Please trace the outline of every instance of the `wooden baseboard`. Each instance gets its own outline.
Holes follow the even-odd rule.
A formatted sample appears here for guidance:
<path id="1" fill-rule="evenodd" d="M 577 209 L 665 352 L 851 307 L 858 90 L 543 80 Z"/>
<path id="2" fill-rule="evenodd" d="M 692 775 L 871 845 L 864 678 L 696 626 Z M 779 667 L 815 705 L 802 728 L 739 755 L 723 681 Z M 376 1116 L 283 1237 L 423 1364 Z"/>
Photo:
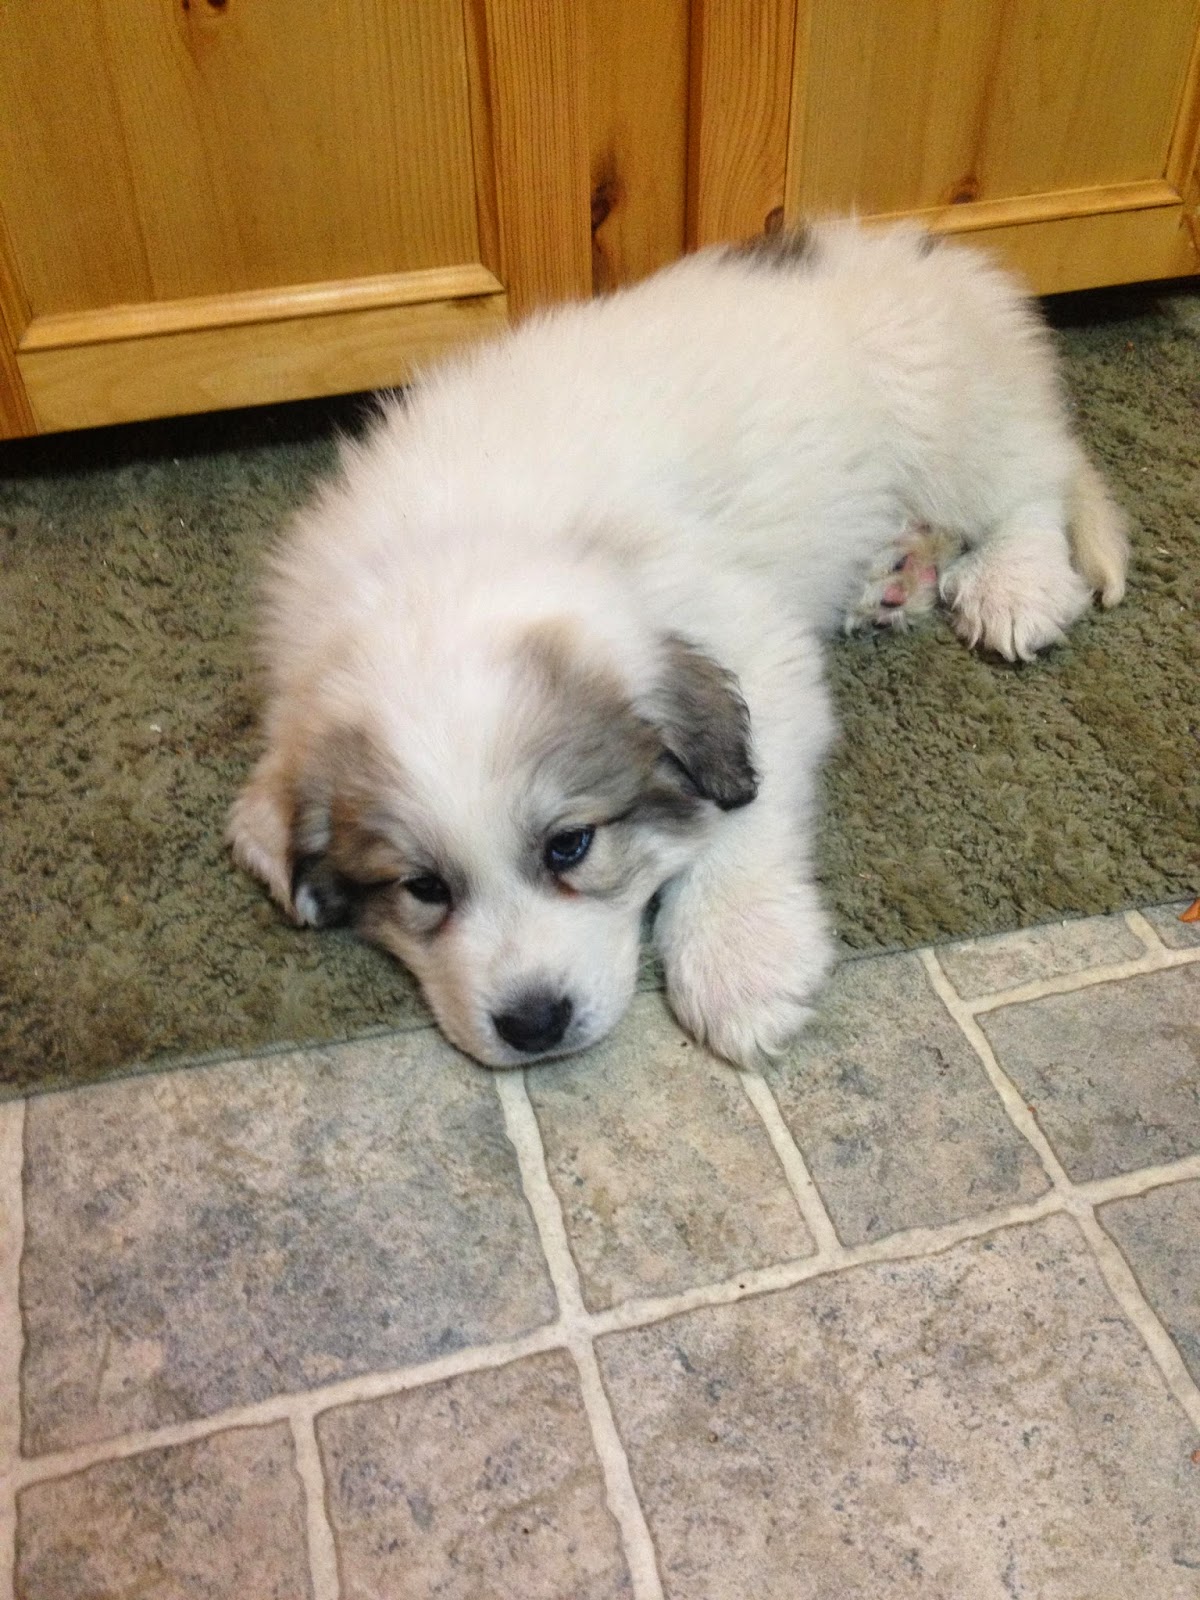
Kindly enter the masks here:
<path id="1" fill-rule="evenodd" d="M 1049 294 L 1126 283 L 1192 275 L 1200 272 L 1200 254 L 1182 204 L 1177 197 L 1174 205 L 1134 211 L 1103 212 L 1038 221 L 1014 222 L 961 231 L 958 236 L 991 249 L 1009 266 L 1020 273 L 1036 294 Z"/>
<path id="2" fill-rule="evenodd" d="M 280 320 L 205 327 L 65 345 L 20 347 L 15 358 L 37 429 L 46 432 L 399 385 L 411 380 L 416 367 L 456 345 L 495 334 L 507 326 L 507 299 L 502 292 L 416 304 L 375 307 Z"/>

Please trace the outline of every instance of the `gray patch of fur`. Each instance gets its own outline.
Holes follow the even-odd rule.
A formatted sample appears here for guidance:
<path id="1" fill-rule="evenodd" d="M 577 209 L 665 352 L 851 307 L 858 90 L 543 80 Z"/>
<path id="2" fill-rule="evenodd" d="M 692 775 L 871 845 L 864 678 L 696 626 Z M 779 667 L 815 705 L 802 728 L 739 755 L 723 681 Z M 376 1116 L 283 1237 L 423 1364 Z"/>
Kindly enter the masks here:
<path id="1" fill-rule="evenodd" d="M 687 641 L 675 635 L 666 642 L 666 671 L 661 689 L 661 724 L 665 743 L 702 795 L 723 810 L 735 809 L 755 799 L 759 779 L 753 764 L 749 713 L 735 676 Z"/>
<path id="2" fill-rule="evenodd" d="M 804 223 L 792 228 L 766 233 L 729 247 L 729 254 L 736 259 L 776 271 L 809 270 L 819 262 L 819 242 L 816 233 Z"/>
<path id="3" fill-rule="evenodd" d="M 530 873 L 541 875 L 541 834 L 569 813 L 581 823 L 609 824 L 632 873 L 642 853 L 637 837 L 642 829 L 672 833 L 687 832 L 699 825 L 701 789 L 674 754 L 664 731 L 635 708 L 615 676 L 581 658 L 567 628 L 548 625 L 532 630 L 520 647 L 532 691 L 521 728 L 520 760 L 529 774 L 530 832 L 538 847 L 530 856 Z"/>
<path id="4" fill-rule="evenodd" d="M 648 784 L 661 753 L 661 745 L 652 727 L 638 716 L 614 676 L 581 660 L 572 645 L 567 629 L 550 624 L 531 630 L 518 650 L 531 681 L 529 712 L 521 728 L 521 757 L 540 782 L 567 803 L 585 802 L 603 814 L 620 815 L 628 811 Z"/>

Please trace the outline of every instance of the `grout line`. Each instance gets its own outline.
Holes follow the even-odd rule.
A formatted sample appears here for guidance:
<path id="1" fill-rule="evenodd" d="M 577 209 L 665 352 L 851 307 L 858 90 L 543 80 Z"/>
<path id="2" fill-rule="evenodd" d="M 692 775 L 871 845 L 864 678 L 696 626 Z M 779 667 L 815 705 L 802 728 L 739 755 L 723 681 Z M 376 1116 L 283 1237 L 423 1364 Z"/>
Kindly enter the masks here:
<path id="1" fill-rule="evenodd" d="M 47 1479 L 63 1477 L 105 1461 L 137 1455 L 147 1451 L 186 1444 L 226 1429 L 267 1425 L 315 1416 L 326 1410 L 397 1394 L 463 1374 L 504 1366 L 534 1354 L 561 1347 L 566 1343 L 561 1324 L 551 1323 L 518 1338 L 481 1346 L 470 1346 L 434 1360 L 399 1369 L 349 1378 L 314 1390 L 281 1394 L 199 1418 L 100 1440 L 19 1461 L 15 1476 L 19 1487 Z"/>
<path id="2" fill-rule="evenodd" d="M 1172 950 L 1160 944 L 1158 948 L 1148 950 L 1144 955 L 1071 973 L 1033 980 L 1008 990 L 999 991 L 964 1000 L 953 990 L 958 1003 L 972 1014 L 982 1014 L 1000 1008 L 1061 994 L 1071 993 L 1098 985 L 1169 970 L 1200 961 L 1200 950 Z M 932 950 L 919 952 L 923 960 L 927 955 L 936 960 L 936 954 Z"/>
<path id="3" fill-rule="evenodd" d="M 1093 1206 L 1103 1200 L 1141 1192 L 1164 1182 L 1180 1181 L 1200 1174 L 1200 1158 L 1192 1157 L 1167 1165 L 1076 1186 L 1069 1178 L 1020 1093 L 1002 1068 L 973 1014 L 979 1003 L 959 999 L 932 950 L 919 952 L 934 989 L 977 1052 L 1014 1125 L 1037 1151 L 1064 1211 L 1075 1219 L 1117 1304 L 1141 1338 L 1170 1391 L 1195 1427 L 1200 1428 L 1200 1393 L 1174 1343 L 1144 1295 L 1129 1264 L 1096 1217 Z M 1122 964 L 1136 971 L 1161 970 L 1181 964 L 1169 959 L 1147 964 L 1136 962 Z M 1097 982 L 1096 973 L 1115 969 L 1094 969 L 1088 976 Z"/>
<path id="4" fill-rule="evenodd" d="M 508 1136 L 516 1151 L 521 1179 L 545 1255 L 564 1323 L 570 1326 L 586 1315 L 577 1267 L 571 1253 L 561 1207 L 549 1179 L 540 1132 L 524 1080 L 523 1071 L 510 1071 L 497 1074 L 496 1083 Z"/>
<path id="5" fill-rule="evenodd" d="M 604 1475 L 608 1505 L 620 1529 L 635 1600 L 664 1600 L 653 1539 L 638 1497 L 626 1451 L 617 1428 L 591 1339 L 585 1338 L 572 1343 L 572 1352 L 578 1368 L 584 1405 Z"/>
<path id="6" fill-rule="evenodd" d="M 304 1414 L 292 1417 L 291 1424 L 297 1469 L 303 1485 L 306 1509 L 307 1545 L 313 1600 L 339 1600 L 341 1590 L 335 1541 L 328 1515 L 325 1478 L 312 1414 Z"/>
<path id="7" fill-rule="evenodd" d="M 1138 1196 L 1158 1187 L 1193 1180 L 1200 1179 L 1200 1155 L 1193 1155 L 1157 1166 L 1114 1175 L 1105 1178 L 1081 1181 L 1073 1185 L 1076 1194 L 1091 1207 L 1099 1206 L 1111 1200 Z"/>
<path id="8" fill-rule="evenodd" d="M 788 1287 L 815 1277 L 861 1265 L 899 1261 L 942 1252 L 956 1244 L 1006 1227 L 1034 1222 L 1064 1209 L 1060 1196 L 1050 1190 L 1043 1196 L 934 1228 L 910 1230 L 843 1251 L 837 1263 L 814 1256 L 759 1269 L 673 1295 L 628 1301 L 596 1313 L 581 1313 L 577 1323 L 555 1322 L 515 1339 L 470 1347 L 415 1366 L 346 1379 L 311 1391 L 283 1394 L 202 1417 L 86 1444 L 20 1461 L 14 1475 L 18 1487 L 70 1475 L 99 1463 L 192 1442 L 228 1429 L 310 1420 L 327 1410 L 393 1395 L 465 1374 L 497 1368 L 549 1350 L 574 1348 L 606 1333 L 646 1326 L 688 1310 L 727 1303 Z"/>
<path id="9" fill-rule="evenodd" d="M 1085 1204 L 1076 1204 L 1070 1208 L 1082 1231 L 1110 1291 L 1124 1314 L 1133 1325 L 1162 1374 L 1168 1388 L 1196 1429 L 1200 1430 L 1200 1391 L 1188 1370 L 1176 1345 L 1147 1300 L 1132 1270 L 1116 1244 L 1103 1228 L 1091 1207 Z"/>
<path id="10" fill-rule="evenodd" d="M 196 1440 L 232 1428 L 288 1422 L 299 1444 L 321 1411 L 412 1390 L 457 1375 L 501 1367 L 535 1354 L 565 1347 L 576 1359 L 594 1433 L 599 1419 L 610 1498 L 621 1505 L 620 1521 L 630 1549 L 644 1548 L 651 1561 L 634 1590 L 639 1600 L 656 1600 L 660 1592 L 653 1553 L 590 1343 L 597 1336 L 649 1326 L 685 1312 L 777 1292 L 834 1272 L 931 1256 L 1003 1228 L 1030 1224 L 1063 1212 L 1079 1218 L 1094 1248 L 1099 1229 L 1101 1270 L 1144 1336 L 1157 1338 L 1156 1361 L 1180 1378 L 1170 1339 L 1140 1295 L 1122 1256 L 1092 1214 L 1092 1206 L 1200 1177 L 1200 1156 L 1074 1185 L 1067 1179 L 1032 1201 L 1015 1203 L 937 1227 L 905 1230 L 865 1244 L 758 1269 L 670 1296 L 630 1300 L 594 1313 L 584 1311 L 558 1203 L 549 1182 L 532 1107 L 516 1074 L 507 1074 L 497 1082 L 510 1131 L 521 1139 L 517 1157 L 537 1199 L 537 1221 L 543 1240 L 557 1238 L 556 1258 L 575 1286 L 576 1313 L 512 1339 L 471 1347 L 413 1366 L 348 1378 L 311 1391 L 280 1395 L 215 1414 L 15 1462 L 9 1489 L 64 1476 L 99 1463 Z M 0 1105 L 0 1186 L 12 1175 L 23 1107 L 20 1101 Z M 0 1270 L 10 1275 L 15 1258 L 0 1216 Z M 6 1215 L 19 1221 L 20 1185 Z M 16 1367 L 8 1360 L 13 1379 L 5 1390 L 16 1397 Z M 1183 1394 L 1195 1392 L 1189 1377 Z"/>
<path id="11" fill-rule="evenodd" d="M 915 1228 L 855 1247 L 843 1247 L 837 1260 L 815 1255 L 750 1271 L 674 1295 L 628 1301 L 593 1315 L 590 1320 L 593 1336 L 642 1328 L 691 1311 L 735 1303 L 763 1294 L 789 1289 L 799 1284 L 861 1266 L 895 1263 L 939 1254 L 963 1242 L 1006 1228 L 1036 1222 L 1065 1210 L 1063 1197 L 1052 1189 L 1032 1201 L 1020 1202 L 934 1228 Z"/>
<path id="12" fill-rule="evenodd" d="M 592 1318 L 585 1308 L 577 1266 L 571 1253 L 561 1206 L 549 1178 L 541 1135 L 522 1071 L 500 1074 L 496 1083 L 508 1135 L 516 1151 L 523 1187 L 534 1218 L 558 1300 L 568 1347 L 577 1364 L 584 1407 L 605 1481 L 608 1507 L 619 1527 L 636 1600 L 662 1600 L 663 1594 L 653 1542 L 633 1481 L 631 1469 L 604 1388 L 592 1340 Z"/>
<path id="13" fill-rule="evenodd" d="M 464 1374 L 497 1368 L 556 1348 L 572 1350 L 603 1334 L 650 1325 L 679 1313 L 783 1289 L 830 1272 L 861 1265 L 906 1260 L 943 1251 L 963 1241 L 1006 1227 L 1034 1222 L 1063 1209 L 1061 1197 L 1050 1191 L 1033 1201 L 1017 1203 L 936 1228 L 910 1230 L 843 1251 L 837 1263 L 814 1256 L 752 1271 L 671 1296 L 628 1301 L 602 1311 L 580 1314 L 577 1323 L 554 1322 L 515 1339 L 471 1347 L 413 1366 L 346 1379 L 314 1390 L 283 1394 L 202 1417 L 93 1442 L 19 1461 L 14 1477 L 18 1487 L 69 1475 L 103 1462 L 192 1442 L 224 1430 L 312 1419 L 327 1410 L 393 1395 Z"/>
<path id="14" fill-rule="evenodd" d="M 760 1118 L 782 1167 L 786 1179 L 814 1243 L 818 1257 L 827 1260 L 841 1258 L 843 1248 L 821 1196 L 768 1083 L 759 1072 L 739 1071 L 743 1088 Z"/>
<path id="15" fill-rule="evenodd" d="M 18 1100 L 0 1105 L 0 1600 L 11 1600 L 15 1585 L 16 1547 L 16 1496 L 21 1427 L 20 1374 L 23 1341 L 20 1302 L 20 1268 L 24 1231 L 24 1204 L 23 1187 L 25 1102 Z"/>
<path id="16" fill-rule="evenodd" d="M 977 1054 L 1012 1123 L 1037 1153 L 1047 1176 L 1056 1189 L 1065 1194 L 1070 1191 L 1070 1180 L 1021 1093 L 1000 1066 L 991 1045 L 975 1018 L 973 1009 L 976 1003 L 961 1000 L 933 951 L 925 949 L 919 955 L 932 987 Z"/>
<path id="17" fill-rule="evenodd" d="M 1140 910 L 1130 910 L 1125 912 L 1123 919 L 1130 930 L 1149 950 L 1156 953 L 1169 948 L 1161 938 L 1157 931 Z"/>

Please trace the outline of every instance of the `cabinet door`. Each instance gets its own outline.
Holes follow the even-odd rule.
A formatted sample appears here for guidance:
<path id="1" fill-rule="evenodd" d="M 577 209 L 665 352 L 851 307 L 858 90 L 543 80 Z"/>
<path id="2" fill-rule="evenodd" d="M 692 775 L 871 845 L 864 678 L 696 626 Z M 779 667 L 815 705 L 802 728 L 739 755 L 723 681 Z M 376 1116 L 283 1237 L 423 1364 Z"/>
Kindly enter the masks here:
<path id="1" fill-rule="evenodd" d="M 591 290 L 585 54 L 570 0 L 10 0 L 6 0 L 0 11 L 0 301 L 9 346 L 0 365 L 0 433 L 49 430 L 403 382 L 420 360 L 445 346 L 499 328 L 515 308 Z"/>
<path id="2" fill-rule="evenodd" d="M 1196 153 L 1200 87 L 1198 0 L 798 0 L 773 0 L 760 6 L 735 0 L 699 0 L 723 51 L 700 74 L 717 85 L 701 146 L 714 152 L 701 166 L 698 239 L 761 230 L 773 200 L 792 219 L 853 210 L 866 217 L 913 216 L 940 232 L 978 233 L 1045 292 L 1198 271 Z M 771 134 L 765 111 L 757 119 L 756 185 L 736 182 L 727 152 L 748 104 L 772 104 L 767 60 L 746 50 L 749 23 L 762 30 L 770 14 L 777 39 L 793 27 L 787 132 L 781 142 Z"/>

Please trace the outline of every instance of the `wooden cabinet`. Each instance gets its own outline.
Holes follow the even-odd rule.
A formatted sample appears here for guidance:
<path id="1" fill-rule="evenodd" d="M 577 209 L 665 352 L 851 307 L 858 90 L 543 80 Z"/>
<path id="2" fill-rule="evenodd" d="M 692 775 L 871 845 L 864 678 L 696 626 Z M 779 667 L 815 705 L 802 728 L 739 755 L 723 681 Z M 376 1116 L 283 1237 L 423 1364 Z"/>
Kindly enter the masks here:
<path id="1" fill-rule="evenodd" d="M 525 6 L 451 0 L 9 0 L 0 10 L 0 198 L 7 269 L 0 290 L 9 336 L 7 431 L 45 430 L 394 383 L 429 353 L 502 326 L 511 310 L 589 289 L 591 273 L 584 41 L 570 0 Z"/>
<path id="2" fill-rule="evenodd" d="M 853 210 L 866 217 L 915 216 L 936 231 L 975 234 L 1015 266 L 1043 293 L 1193 273 L 1199 270 L 1197 140 L 1200 117 L 1200 7 L 1195 0 L 804 0 L 776 5 L 772 52 L 759 6 L 712 5 L 724 31 L 704 75 L 714 102 L 698 181 L 699 241 L 762 226 L 764 202 L 778 193 L 788 219 Z M 758 172 L 770 175 L 760 193 L 736 165 L 737 129 L 756 128 Z M 772 120 L 754 108 L 780 102 L 776 51 L 790 53 L 787 116 Z M 734 13 L 759 17 L 759 38 L 753 41 L 731 21 Z"/>
<path id="3" fill-rule="evenodd" d="M 697 244 L 755 233 L 788 218 L 853 209 L 866 216 L 917 215 L 936 229 L 979 234 L 1046 291 L 1198 271 L 1196 147 L 1200 107 L 1199 0 L 683 0 L 8 0 L 0 9 L 0 333 L 0 433 L 18 434 L 403 382 L 424 357 L 540 304 L 628 282 Z"/>

